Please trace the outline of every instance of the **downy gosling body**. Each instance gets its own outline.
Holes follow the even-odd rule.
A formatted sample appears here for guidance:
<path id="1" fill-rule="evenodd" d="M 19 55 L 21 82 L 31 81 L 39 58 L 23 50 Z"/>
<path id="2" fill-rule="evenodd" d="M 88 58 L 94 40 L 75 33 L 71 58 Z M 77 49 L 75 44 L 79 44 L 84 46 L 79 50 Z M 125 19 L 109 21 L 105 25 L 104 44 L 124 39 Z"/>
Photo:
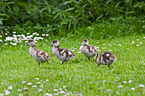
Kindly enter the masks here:
<path id="1" fill-rule="evenodd" d="M 35 47 L 35 43 L 33 39 L 30 39 L 26 45 L 31 45 L 30 49 L 29 47 L 29 52 L 31 55 L 39 64 L 39 66 L 41 62 L 42 63 L 47 62 L 49 64 L 48 60 L 51 59 L 50 57 L 45 51 L 39 50 Z"/>
<path id="2" fill-rule="evenodd" d="M 98 56 L 98 50 L 95 46 L 91 45 L 87 45 L 89 44 L 89 40 L 87 39 L 83 39 L 83 43 L 81 43 L 82 45 L 80 48 L 80 52 L 83 54 L 89 59 L 95 56 Z"/>
<path id="3" fill-rule="evenodd" d="M 107 65 L 109 70 L 110 66 L 110 65 L 114 63 L 117 59 L 115 55 L 113 53 L 109 52 L 104 52 L 102 53 L 101 53 L 98 57 L 96 61 L 99 67 L 101 65 L 99 64 L 106 65 Z"/>
<path id="4" fill-rule="evenodd" d="M 63 48 L 59 48 L 59 41 L 57 40 L 53 40 L 50 46 L 54 46 L 52 50 L 52 53 L 63 62 L 60 64 L 64 64 L 63 63 L 68 61 L 72 59 L 74 56 L 75 58 L 75 54 L 69 49 Z"/>

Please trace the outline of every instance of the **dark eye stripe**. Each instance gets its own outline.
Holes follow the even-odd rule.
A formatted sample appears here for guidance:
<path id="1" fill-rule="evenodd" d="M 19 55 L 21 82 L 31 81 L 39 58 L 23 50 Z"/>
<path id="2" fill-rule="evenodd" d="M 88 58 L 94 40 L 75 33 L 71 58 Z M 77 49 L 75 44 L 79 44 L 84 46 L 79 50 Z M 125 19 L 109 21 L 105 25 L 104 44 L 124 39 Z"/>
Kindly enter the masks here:
<path id="1" fill-rule="evenodd" d="M 33 42 L 35 41 L 33 40 L 29 40 L 28 43 Z"/>
<path id="2" fill-rule="evenodd" d="M 53 44 L 58 42 L 58 40 L 53 40 L 53 42 L 52 40 Z"/>
<path id="3" fill-rule="evenodd" d="M 87 39 L 83 39 L 84 42 L 87 42 L 89 40 Z"/>
<path id="4" fill-rule="evenodd" d="M 53 43 L 56 43 L 58 41 L 53 41 Z"/>

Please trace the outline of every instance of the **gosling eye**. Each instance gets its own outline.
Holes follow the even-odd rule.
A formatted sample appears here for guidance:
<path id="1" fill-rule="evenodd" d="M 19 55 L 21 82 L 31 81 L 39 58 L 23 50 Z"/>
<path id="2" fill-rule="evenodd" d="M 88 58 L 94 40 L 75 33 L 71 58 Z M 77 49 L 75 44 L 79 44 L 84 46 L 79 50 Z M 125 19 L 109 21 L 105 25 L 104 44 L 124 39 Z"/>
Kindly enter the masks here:
<path id="1" fill-rule="evenodd" d="M 57 41 L 53 41 L 53 44 L 57 43 Z"/>

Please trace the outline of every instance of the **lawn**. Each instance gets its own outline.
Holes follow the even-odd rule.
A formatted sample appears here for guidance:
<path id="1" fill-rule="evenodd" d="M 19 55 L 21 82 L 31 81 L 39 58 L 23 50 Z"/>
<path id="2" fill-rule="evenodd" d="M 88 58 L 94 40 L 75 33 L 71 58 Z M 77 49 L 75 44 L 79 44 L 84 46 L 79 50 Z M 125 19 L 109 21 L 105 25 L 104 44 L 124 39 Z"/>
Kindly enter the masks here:
<path id="1" fill-rule="evenodd" d="M 95 57 L 89 60 L 83 55 L 79 53 L 79 49 L 81 45 L 83 37 L 77 38 L 73 37 L 73 38 L 50 38 L 46 37 L 42 40 L 37 40 L 36 45 L 37 48 L 45 51 L 53 58 L 49 60 L 50 66 L 46 63 L 39 65 L 38 64 L 29 53 L 29 46 L 25 46 L 26 42 L 23 42 L 17 45 L 9 45 L 11 44 L 1 46 L 0 55 L 0 71 L 1 75 L 0 80 L 0 96 L 9 94 L 11 96 L 43 96 L 47 95 L 49 96 L 53 95 L 64 96 L 94 96 L 128 96 L 126 95 L 135 96 L 145 96 L 145 86 L 144 88 L 145 83 L 144 79 L 145 75 L 145 69 L 144 71 L 145 65 L 145 45 L 144 47 L 145 41 L 145 35 L 134 35 L 126 37 L 121 37 L 110 39 L 104 39 L 100 40 L 91 38 L 89 38 L 89 44 L 92 45 L 97 46 L 100 54 L 105 51 L 110 51 L 116 55 L 117 60 L 114 64 L 110 66 L 110 69 L 107 69 L 107 66 L 103 65 L 99 67 L 97 66 Z M 61 65 L 61 61 L 52 54 L 52 47 L 49 46 L 53 39 L 56 39 L 60 41 L 60 47 L 72 49 L 76 56 L 77 57 L 72 60 Z"/>

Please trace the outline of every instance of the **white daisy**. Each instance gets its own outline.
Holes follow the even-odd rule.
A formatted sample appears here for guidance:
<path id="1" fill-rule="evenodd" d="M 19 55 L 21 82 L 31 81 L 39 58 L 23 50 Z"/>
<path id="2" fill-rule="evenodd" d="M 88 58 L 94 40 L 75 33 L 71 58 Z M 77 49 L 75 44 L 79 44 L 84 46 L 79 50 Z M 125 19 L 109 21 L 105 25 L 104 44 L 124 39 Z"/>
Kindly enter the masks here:
<path id="1" fill-rule="evenodd" d="M 10 90 L 14 87 L 11 86 L 9 86 L 8 89 Z"/>
<path id="2" fill-rule="evenodd" d="M 123 83 L 127 83 L 127 81 L 123 81 Z"/>
<path id="3" fill-rule="evenodd" d="M 60 91 L 60 93 L 66 93 L 64 91 Z"/>
<path id="4" fill-rule="evenodd" d="M 106 82 L 106 80 L 103 80 L 103 82 Z"/>
<path id="5" fill-rule="evenodd" d="M 10 91 L 6 90 L 5 91 L 5 95 L 9 95 L 10 93 Z"/>
<path id="6" fill-rule="evenodd" d="M 19 94 L 19 96 L 23 96 L 23 94 Z"/>
<path id="7" fill-rule="evenodd" d="M 130 83 L 133 81 L 131 80 L 127 81 Z"/>
<path id="8" fill-rule="evenodd" d="M 22 89 L 18 89 L 17 91 L 22 91 Z"/>
<path id="9" fill-rule="evenodd" d="M 36 84 L 41 84 L 41 82 L 37 82 Z"/>
<path id="10" fill-rule="evenodd" d="M 59 88 L 59 90 L 62 90 L 62 88 Z"/>
<path id="11" fill-rule="evenodd" d="M 46 93 L 44 94 L 48 96 L 54 96 L 52 94 Z"/>
<path id="12" fill-rule="evenodd" d="M 45 34 L 42 34 L 42 36 L 45 36 Z"/>
<path id="13" fill-rule="evenodd" d="M 111 89 L 107 89 L 107 91 L 111 91 Z"/>
<path id="14" fill-rule="evenodd" d="M 53 91 L 58 91 L 58 89 L 54 89 Z"/>
<path id="15" fill-rule="evenodd" d="M 46 34 L 46 36 L 49 36 L 49 34 Z"/>
<path id="16" fill-rule="evenodd" d="M 31 86 L 34 87 L 38 87 L 35 85 Z"/>
<path id="17" fill-rule="evenodd" d="M 64 89 L 66 86 L 63 86 Z"/>
<path id="18" fill-rule="evenodd" d="M 49 81 L 47 78 L 46 81 Z"/>
<path id="19" fill-rule="evenodd" d="M 139 87 L 144 87 L 144 85 L 142 84 L 140 84 Z"/>
<path id="20" fill-rule="evenodd" d="M 21 83 L 26 83 L 26 81 L 22 81 Z"/>
<path id="21" fill-rule="evenodd" d="M 131 88 L 131 90 L 135 90 L 135 88 Z"/>
<path id="22" fill-rule="evenodd" d="M 121 85 L 117 87 L 119 87 L 119 88 L 124 86 Z"/>
<path id="23" fill-rule="evenodd" d="M 58 95 L 58 93 L 53 94 L 56 95 Z"/>
<path id="24" fill-rule="evenodd" d="M 29 88 L 26 87 L 23 89 L 27 90 Z"/>
<path id="25" fill-rule="evenodd" d="M 37 80 L 39 80 L 39 78 L 34 78 Z"/>
<path id="26" fill-rule="evenodd" d="M 38 92 L 44 91 L 43 90 L 43 89 L 39 89 Z"/>
<path id="27" fill-rule="evenodd" d="M 32 83 L 30 82 L 28 83 L 26 84 L 28 85 L 32 85 Z"/>

